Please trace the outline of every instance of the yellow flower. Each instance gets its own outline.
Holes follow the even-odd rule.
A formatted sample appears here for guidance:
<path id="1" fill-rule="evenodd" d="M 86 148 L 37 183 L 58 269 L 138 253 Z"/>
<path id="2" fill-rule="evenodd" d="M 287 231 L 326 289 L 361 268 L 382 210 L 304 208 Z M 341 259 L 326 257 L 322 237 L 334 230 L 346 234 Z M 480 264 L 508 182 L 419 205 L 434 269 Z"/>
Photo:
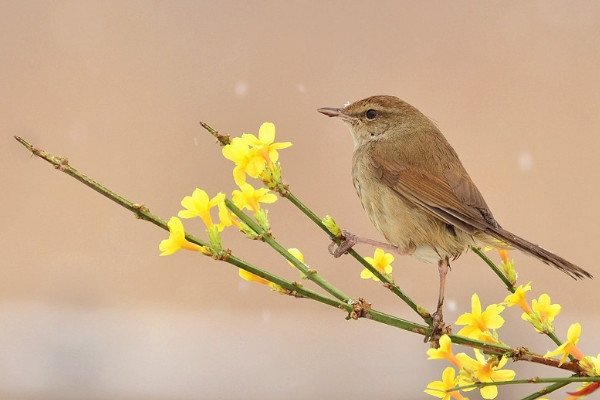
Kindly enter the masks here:
<path id="1" fill-rule="evenodd" d="M 289 248 L 288 251 L 291 254 L 301 262 L 304 263 L 304 256 L 302 252 L 299 249 L 295 248 Z M 306 278 L 306 276 L 303 272 L 299 272 L 302 278 Z M 297 267 L 288 260 L 288 264 L 295 268 Z"/>
<path id="2" fill-rule="evenodd" d="M 497 249 L 497 253 L 498 252 L 502 261 L 501 265 L 505 275 L 510 282 L 514 285 L 516 284 L 517 276 L 516 271 L 514 267 L 514 261 L 508 258 L 508 252 L 503 249 Z"/>
<path id="3" fill-rule="evenodd" d="M 435 397 L 440 398 L 444 400 L 450 400 L 453 398 L 456 400 L 467 400 L 457 391 L 451 391 L 457 384 L 459 380 L 455 375 L 455 370 L 451 367 L 447 367 L 443 372 L 441 381 L 434 381 L 429 383 L 425 392 L 426 393 Z"/>
<path id="4" fill-rule="evenodd" d="M 440 337 L 439 342 L 439 349 L 431 348 L 427 350 L 428 359 L 446 359 L 454 365 L 459 368 L 461 368 L 461 363 L 453 353 L 451 347 L 451 341 L 450 337 L 446 334 L 445 334 Z"/>
<path id="5" fill-rule="evenodd" d="M 552 322 L 556 316 L 560 313 L 562 307 L 558 304 L 551 304 L 551 300 L 550 296 L 546 294 L 542 294 L 536 302 L 535 298 L 532 302 L 532 306 L 533 310 L 539 314 L 543 322 Z"/>
<path id="6" fill-rule="evenodd" d="M 248 281 L 251 281 L 263 284 L 275 289 L 279 288 L 279 285 L 278 285 L 250 272 L 243 269 L 239 268 L 239 276 L 244 279 Z"/>
<path id="7" fill-rule="evenodd" d="M 185 231 L 181 220 L 176 217 L 171 217 L 167 225 L 170 233 L 169 238 L 161 241 L 159 245 L 159 249 L 161 252 L 160 256 L 170 255 L 182 249 L 201 252 L 207 255 L 211 255 L 212 253 L 208 247 L 202 246 L 188 241 L 185 237 Z"/>
<path id="8" fill-rule="evenodd" d="M 525 297 L 526 296 L 526 292 L 531 290 L 531 281 L 525 285 L 525 286 L 521 285 L 516 288 L 515 292 L 507 296 L 504 301 L 504 304 L 510 307 L 517 305 L 521 307 L 521 308 L 526 314 L 530 314 L 532 311 Z"/>
<path id="9" fill-rule="evenodd" d="M 300 261 L 304 263 L 304 258 L 303 254 L 299 249 L 295 248 L 291 248 L 287 249 L 290 254 L 291 254 Z M 292 263 L 288 261 L 289 264 L 294 267 L 294 266 Z"/>
<path id="10" fill-rule="evenodd" d="M 246 174 L 256 179 L 264 170 L 266 165 L 270 165 L 278 160 L 278 154 L 277 150 L 291 146 L 291 142 L 277 143 L 273 143 L 275 136 L 275 128 L 274 124 L 266 122 L 261 125 L 258 138 L 254 135 L 245 133 L 241 137 L 232 139 L 229 145 L 224 146 L 222 152 L 224 157 L 234 162 L 236 165 L 233 172 L 235 182 L 240 185 L 246 181 Z"/>
<path id="11" fill-rule="evenodd" d="M 224 201 L 225 197 L 224 193 L 219 193 L 211 199 L 203 189 L 196 188 L 192 194 L 192 196 L 185 196 L 181 202 L 181 205 L 186 209 L 179 211 L 178 216 L 181 218 L 188 218 L 201 217 L 208 229 L 214 225 L 210 212 L 211 208 Z"/>
<path id="12" fill-rule="evenodd" d="M 541 294 L 539 300 L 533 299 L 532 302 L 532 312 L 528 314 L 524 313 L 521 317 L 522 319 L 530 322 L 538 332 L 553 331 L 553 327 L 552 323 L 554 319 L 561 311 L 561 306 L 557 304 L 551 304 L 550 296 L 546 294 Z"/>
<path id="13" fill-rule="evenodd" d="M 260 209 L 259 202 L 266 203 L 274 203 L 277 199 L 276 194 L 270 193 L 269 189 L 264 188 L 256 189 L 246 182 L 240 185 L 241 192 L 240 190 L 233 190 L 232 197 L 233 201 L 238 208 L 242 209 L 247 208 L 257 213 Z"/>
<path id="14" fill-rule="evenodd" d="M 497 249 L 497 253 L 498 252 L 503 263 L 505 263 L 509 262 L 508 253 L 509 252 L 503 249 Z"/>
<path id="15" fill-rule="evenodd" d="M 228 145 L 224 146 L 222 150 L 224 157 L 232 161 L 236 164 L 233 170 L 233 174 L 236 184 L 240 185 L 246 181 L 246 174 L 256 178 L 263 170 L 265 165 L 259 158 L 255 158 L 254 155 L 255 151 L 251 151 L 249 146 L 240 138 L 233 138 Z"/>
<path id="16" fill-rule="evenodd" d="M 489 330 L 492 329 L 498 329 L 504 324 L 504 320 L 499 314 L 503 311 L 505 307 L 497 304 L 492 304 L 488 306 L 484 312 L 481 312 L 481 306 L 479 298 L 477 294 L 473 294 L 471 300 L 472 312 L 463 314 L 454 322 L 458 325 L 467 325 L 457 333 L 460 335 L 479 340 L 498 343 L 492 336 Z"/>
<path id="17" fill-rule="evenodd" d="M 551 357 L 560 354 L 562 354 L 559 364 L 559 366 L 563 364 L 566 360 L 570 353 L 572 355 L 579 360 L 583 359 L 583 355 L 576 345 L 579 340 L 579 337 L 581 333 L 581 326 L 578 322 L 570 326 L 567 333 L 567 341 L 565 342 L 556 349 L 545 354 L 544 357 Z"/>
<path id="18" fill-rule="evenodd" d="M 241 229 L 241 223 L 237 220 L 235 215 L 231 213 L 225 204 L 225 202 L 220 202 L 218 205 L 218 213 L 220 221 L 219 226 L 219 231 L 222 231 L 226 227 L 231 226 L 235 226 L 239 229 Z"/>
<path id="19" fill-rule="evenodd" d="M 499 361 L 497 356 L 491 356 L 487 361 L 483 354 L 478 349 L 474 349 L 476 360 L 463 353 L 457 355 L 463 366 L 459 379 L 461 385 L 468 385 L 480 382 L 500 382 L 513 380 L 515 376 L 514 370 L 500 370 L 507 363 L 507 358 L 503 356 Z M 485 386 L 480 388 L 480 394 L 485 399 L 494 399 L 498 393 L 496 385 Z M 473 390 L 474 388 L 464 390 Z"/>
<path id="20" fill-rule="evenodd" d="M 589 376 L 600 376 L 600 353 L 598 357 L 586 356 L 580 361 L 580 365 Z"/>
<path id="21" fill-rule="evenodd" d="M 246 133 L 242 135 L 242 140 L 247 144 L 257 151 L 257 152 L 264 161 L 269 164 L 277 162 L 278 158 L 278 154 L 277 150 L 286 148 L 291 146 L 292 142 L 273 143 L 275 138 L 275 125 L 269 122 L 265 122 L 260 126 L 258 137 L 251 134 Z"/>
<path id="22" fill-rule="evenodd" d="M 391 264 L 394 260 L 394 256 L 389 253 L 385 253 L 381 248 L 377 248 L 374 253 L 374 257 L 365 257 L 365 260 L 374 267 L 382 274 L 390 276 L 392 272 L 392 268 Z M 360 277 L 363 279 L 372 279 L 376 281 L 380 280 L 367 269 L 366 268 L 361 271 Z"/>

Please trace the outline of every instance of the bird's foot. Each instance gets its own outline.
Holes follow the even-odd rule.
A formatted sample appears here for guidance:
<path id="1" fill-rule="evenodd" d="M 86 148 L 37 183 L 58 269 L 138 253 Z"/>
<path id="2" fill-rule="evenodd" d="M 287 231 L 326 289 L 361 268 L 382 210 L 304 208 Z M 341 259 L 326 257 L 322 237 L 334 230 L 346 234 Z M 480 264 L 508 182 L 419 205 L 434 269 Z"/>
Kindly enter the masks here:
<path id="1" fill-rule="evenodd" d="M 441 310 L 439 310 L 432 315 L 432 330 L 430 335 L 425 337 L 425 342 L 430 341 L 433 348 L 439 348 L 439 339 L 445 334 L 451 334 L 452 330 L 450 325 L 446 325 L 443 320 L 443 316 Z"/>
<path id="2" fill-rule="evenodd" d="M 337 258 L 346 253 L 357 243 L 360 241 L 358 236 L 344 230 L 343 232 L 342 230 L 343 238 L 339 245 L 333 240 L 328 247 L 329 252 L 336 258 Z"/>
<path id="3" fill-rule="evenodd" d="M 343 230 L 342 233 L 342 242 L 338 245 L 334 240 L 328 247 L 330 254 L 337 258 L 346 253 L 357 243 L 362 243 L 381 248 L 387 251 L 390 251 L 402 255 L 410 254 L 413 252 L 402 251 L 397 246 L 367 238 L 360 237 L 350 232 Z"/>

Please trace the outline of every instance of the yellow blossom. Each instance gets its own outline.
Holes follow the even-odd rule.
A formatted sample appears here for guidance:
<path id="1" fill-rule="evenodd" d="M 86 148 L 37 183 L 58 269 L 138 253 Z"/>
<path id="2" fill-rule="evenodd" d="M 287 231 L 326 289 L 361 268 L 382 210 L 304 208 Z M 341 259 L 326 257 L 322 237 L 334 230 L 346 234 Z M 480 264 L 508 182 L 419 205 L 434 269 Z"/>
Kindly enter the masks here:
<path id="1" fill-rule="evenodd" d="M 566 360 L 569 355 L 570 354 L 580 361 L 583 357 L 583 355 L 576 345 L 579 340 L 579 337 L 581 333 L 581 325 L 578 323 L 573 323 L 569 328 L 567 334 L 567 341 L 565 342 L 556 349 L 545 354 L 544 357 L 551 357 L 557 355 L 562 354 L 559 364 L 559 366 L 563 364 Z"/>
<path id="2" fill-rule="evenodd" d="M 580 361 L 580 366 L 583 368 L 587 375 L 592 376 L 600 376 L 600 353 L 598 357 L 586 356 Z"/>
<path id="3" fill-rule="evenodd" d="M 525 285 L 525 286 L 521 285 L 516 288 L 515 292 L 509 295 L 505 298 L 504 303 L 506 306 L 511 307 L 517 305 L 527 314 L 530 314 L 532 311 L 525 297 L 527 292 L 531 290 L 531 281 Z"/>
<path id="4" fill-rule="evenodd" d="M 233 138 L 228 145 L 224 146 L 222 150 L 224 157 L 234 162 L 235 166 L 233 170 L 233 174 L 236 184 L 240 185 L 246 181 L 246 174 L 256 178 L 261 174 L 265 166 L 264 160 L 262 163 L 260 157 L 254 157 L 255 151 L 251 150 L 249 146 L 240 138 Z"/>
<path id="5" fill-rule="evenodd" d="M 188 241 L 185 237 L 185 231 L 181 220 L 176 217 L 171 217 L 167 225 L 170 233 L 169 238 L 161 241 L 159 245 L 159 249 L 161 252 L 160 256 L 170 255 L 181 249 L 201 252 L 210 256 L 211 252 L 208 247 L 202 246 Z"/>
<path id="6" fill-rule="evenodd" d="M 463 397 L 458 391 L 452 391 L 451 389 L 455 388 L 459 380 L 459 378 L 455 376 L 455 370 L 451 367 L 447 367 L 443 372 L 441 381 L 434 381 L 429 383 L 425 391 L 429 395 L 446 400 L 451 400 L 452 398 L 456 400 L 468 400 Z"/>
<path id="7" fill-rule="evenodd" d="M 507 251 L 503 249 L 497 249 L 497 253 L 498 252 L 503 263 L 505 263 L 509 261 L 508 255 L 508 251 Z"/>
<path id="8" fill-rule="evenodd" d="M 259 202 L 266 203 L 274 203 L 277 199 L 276 194 L 270 193 L 269 189 L 264 188 L 256 189 L 246 182 L 240 185 L 241 192 L 240 190 L 233 190 L 232 197 L 233 201 L 238 208 L 242 209 L 247 208 L 257 213 L 260 209 Z"/>
<path id="9" fill-rule="evenodd" d="M 303 262 L 304 262 L 304 258 L 303 254 L 299 249 L 295 248 L 291 248 L 287 249 L 290 254 L 291 254 L 300 261 Z M 289 264 L 294 267 L 294 265 L 290 262 L 288 261 Z"/>
<path id="10" fill-rule="evenodd" d="M 377 248 L 374 253 L 374 257 L 365 257 L 365 260 L 375 268 L 383 275 L 391 276 L 392 268 L 391 264 L 394 260 L 394 256 L 389 253 L 385 253 L 383 249 Z M 361 271 L 360 277 L 363 279 L 372 279 L 376 281 L 380 280 L 366 268 Z"/>
<path id="11" fill-rule="evenodd" d="M 304 263 L 304 256 L 302 252 L 299 249 L 295 248 L 289 248 L 288 251 L 291 254 L 301 262 Z M 302 278 L 306 278 L 306 276 L 303 272 L 299 272 Z M 292 262 L 288 260 L 287 262 L 293 267 L 296 268 L 296 267 Z"/>
<path id="12" fill-rule="evenodd" d="M 446 334 L 445 334 L 440 337 L 439 342 L 439 349 L 431 348 L 427 350 L 428 359 L 446 359 L 454 365 L 459 368 L 461 368 L 461 364 L 460 362 L 453 353 L 451 347 L 451 341 L 450 337 Z"/>
<path id="13" fill-rule="evenodd" d="M 524 313 L 521 317 L 522 319 L 530 322 L 538 332 L 553 331 L 553 327 L 552 323 L 554 319 L 561 311 L 561 306 L 558 304 L 551 304 L 551 300 L 550 296 L 546 294 L 541 294 L 538 300 L 534 299 L 532 301 L 532 312 L 528 314 Z"/>
<path id="14" fill-rule="evenodd" d="M 274 289 L 278 289 L 279 287 L 280 286 L 259 276 L 243 269 L 239 268 L 239 276 L 244 279 L 248 281 L 251 281 L 263 284 L 268 286 Z"/>
<path id="15" fill-rule="evenodd" d="M 220 221 L 219 226 L 219 231 L 222 231 L 226 227 L 231 226 L 235 226 L 239 229 L 241 229 L 241 225 L 236 216 L 230 212 L 224 202 L 220 202 L 218 205 L 218 213 Z"/>
<path id="16" fill-rule="evenodd" d="M 236 165 L 233 172 L 235 182 L 240 185 L 246 181 L 246 174 L 256 179 L 264 170 L 266 165 L 270 165 L 278 160 L 278 154 L 277 150 L 291 146 L 291 142 L 277 143 L 273 143 L 275 136 L 275 127 L 273 123 L 266 122 L 261 125 L 258 137 L 247 133 L 243 134 L 242 137 L 232 139 L 229 145 L 224 146 L 222 152 L 224 157 L 234 162 Z"/>
<path id="17" fill-rule="evenodd" d="M 550 296 L 546 294 L 542 294 L 536 302 L 535 298 L 532 302 L 532 306 L 533 310 L 539 314 L 543 322 L 552 322 L 556 316 L 560 313 L 562 307 L 558 304 L 551 304 L 551 300 Z"/>
<path id="18" fill-rule="evenodd" d="M 278 154 L 277 150 L 286 148 L 291 146 L 292 142 L 273 143 L 275 138 L 275 125 L 270 122 L 265 122 L 260 126 L 258 137 L 252 134 L 246 133 L 242 134 L 242 140 L 247 144 L 257 151 L 258 154 L 262 157 L 265 162 L 269 164 L 277 162 L 278 158 Z"/>
<path id="19" fill-rule="evenodd" d="M 517 273 L 514 267 L 514 261 L 508 258 L 508 251 L 501 249 L 497 249 L 498 252 L 502 261 L 501 265 L 505 275 L 510 282 L 515 286 L 517 278 Z"/>
<path id="20" fill-rule="evenodd" d="M 208 229 L 214 225 L 210 212 L 211 208 L 224 201 L 225 197 L 224 193 L 219 193 L 211 199 L 203 189 L 196 188 L 192 194 L 192 196 L 185 196 L 181 202 L 181 205 L 186 209 L 179 211 L 178 216 L 181 218 L 188 218 L 201 217 Z"/>
<path id="21" fill-rule="evenodd" d="M 504 324 L 504 320 L 499 314 L 503 311 L 505 307 L 497 304 L 492 304 L 487 307 L 485 311 L 481 312 L 481 304 L 477 294 L 473 294 L 471 300 L 472 312 L 463 314 L 454 322 L 458 325 L 467 325 L 457 333 L 460 335 L 479 340 L 498 343 L 498 341 L 494 339 L 489 331 L 491 329 L 498 329 Z"/>
<path id="22" fill-rule="evenodd" d="M 458 354 L 457 357 L 461 362 L 463 366 L 459 379 L 461 385 L 468 385 L 480 382 L 501 382 L 514 380 L 515 374 L 514 370 L 504 370 L 500 369 L 507 363 L 507 358 L 503 356 L 498 360 L 498 356 L 491 356 L 487 361 L 485 357 L 478 349 L 474 349 L 476 360 L 463 353 Z M 498 393 L 496 385 L 485 386 L 480 388 L 480 394 L 485 399 L 494 399 Z M 474 388 L 466 389 L 466 391 L 475 389 Z"/>

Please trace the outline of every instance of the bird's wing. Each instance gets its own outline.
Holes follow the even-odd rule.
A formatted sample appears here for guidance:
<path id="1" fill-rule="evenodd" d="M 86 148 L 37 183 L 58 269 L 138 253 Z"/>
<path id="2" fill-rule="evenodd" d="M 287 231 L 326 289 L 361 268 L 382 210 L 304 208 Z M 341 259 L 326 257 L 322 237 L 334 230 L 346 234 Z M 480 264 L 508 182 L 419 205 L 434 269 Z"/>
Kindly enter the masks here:
<path id="1" fill-rule="evenodd" d="M 461 178 L 459 174 L 449 171 L 441 178 L 422 170 L 402 164 L 396 161 L 387 161 L 373 157 L 370 164 L 371 172 L 401 197 L 407 201 L 429 212 L 446 223 L 451 224 L 471 234 L 477 231 L 484 231 L 489 227 L 498 225 L 480 193 L 472 181 L 468 178 Z"/>

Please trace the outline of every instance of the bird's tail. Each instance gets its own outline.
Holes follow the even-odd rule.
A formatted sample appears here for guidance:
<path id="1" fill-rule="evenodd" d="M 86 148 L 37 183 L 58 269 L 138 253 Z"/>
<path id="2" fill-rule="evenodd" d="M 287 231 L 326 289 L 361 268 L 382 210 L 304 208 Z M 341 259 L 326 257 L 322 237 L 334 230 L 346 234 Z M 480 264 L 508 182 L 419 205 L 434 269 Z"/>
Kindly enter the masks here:
<path id="1" fill-rule="evenodd" d="M 488 234 L 520 250 L 537 258 L 543 262 L 554 267 L 567 274 L 574 279 L 593 278 L 591 274 L 583 269 L 561 257 L 541 247 L 513 234 L 510 232 L 500 227 L 493 227 L 488 230 Z"/>

